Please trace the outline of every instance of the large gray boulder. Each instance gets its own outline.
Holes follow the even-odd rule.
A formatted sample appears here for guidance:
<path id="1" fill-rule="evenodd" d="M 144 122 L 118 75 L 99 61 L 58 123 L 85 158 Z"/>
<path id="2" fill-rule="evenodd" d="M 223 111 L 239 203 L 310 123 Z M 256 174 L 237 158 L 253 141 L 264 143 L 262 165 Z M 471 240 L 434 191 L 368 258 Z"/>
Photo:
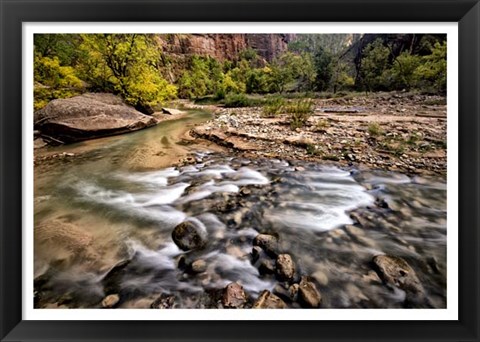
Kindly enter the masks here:
<path id="1" fill-rule="evenodd" d="M 54 143 L 67 143 L 104 136 L 125 133 L 134 131 L 155 125 L 159 122 L 154 118 L 143 114 L 128 105 L 120 98 L 112 94 L 104 93 L 88 93 L 81 95 L 66 99 L 57 99 L 52 101 L 45 107 L 34 113 L 34 123 L 35 129 L 40 131 L 41 135 L 47 140 Z"/>

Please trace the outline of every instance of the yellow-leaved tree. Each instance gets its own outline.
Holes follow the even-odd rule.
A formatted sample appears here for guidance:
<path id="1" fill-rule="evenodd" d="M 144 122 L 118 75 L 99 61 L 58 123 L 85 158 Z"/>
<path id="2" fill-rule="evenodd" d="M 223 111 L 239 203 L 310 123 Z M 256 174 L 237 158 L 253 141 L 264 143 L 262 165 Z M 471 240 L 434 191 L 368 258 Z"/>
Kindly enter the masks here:
<path id="1" fill-rule="evenodd" d="M 111 90 L 120 94 L 127 102 L 143 112 L 152 113 L 151 106 L 163 102 L 176 96 L 177 88 L 164 79 L 159 70 L 158 65 L 160 58 L 160 53 L 151 36 L 143 34 L 84 34 L 80 45 L 85 61 L 82 65 L 82 78 L 86 80 L 92 89 Z"/>

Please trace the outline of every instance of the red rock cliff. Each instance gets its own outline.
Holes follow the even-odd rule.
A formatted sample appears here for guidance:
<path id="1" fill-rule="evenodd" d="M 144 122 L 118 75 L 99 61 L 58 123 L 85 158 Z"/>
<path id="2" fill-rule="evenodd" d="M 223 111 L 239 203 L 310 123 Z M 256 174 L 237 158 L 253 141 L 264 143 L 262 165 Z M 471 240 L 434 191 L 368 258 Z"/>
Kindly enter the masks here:
<path id="1" fill-rule="evenodd" d="M 159 36 L 159 42 L 167 54 L 182 55 L 190 55 L 194 54 L 211 56 L 221 60 L 230 59 L 235 59 L 239 53 L 247 48 L 252 48 L 256 50 L 260 56 L 270 61 L 279 54 L 287 50 L 287 44 L 294 38 L 294 34 L 165 34 Z"/>

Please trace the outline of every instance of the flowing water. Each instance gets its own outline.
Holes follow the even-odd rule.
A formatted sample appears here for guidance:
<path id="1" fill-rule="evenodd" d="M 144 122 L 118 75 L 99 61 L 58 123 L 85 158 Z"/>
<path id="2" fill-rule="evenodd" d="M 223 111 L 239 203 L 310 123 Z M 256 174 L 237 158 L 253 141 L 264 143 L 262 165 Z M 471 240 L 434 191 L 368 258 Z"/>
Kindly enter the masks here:
<path id="1" fill-rule="evenodd" d="M 386 287 L 373 270 L 371 260 L 374 255 L 387 254 L 403 257 L 413 267 L 425 290 L 425 300 L 420 307 L 446 307 L 446 183 L 440 179 L 427 179 L 380 171 L 361 171 L 311 163 L 265 159 L 251 160 L 222 153 L 213 153 L 202 147 L 177 145 L 179 132 L 209 117 L 205 113 L 193 112 L 184 119 L 162 123 L 153 128 L 126 135 L 101 139 L 54 149 L 59 152 L 82 151 L 81 157 L 35 168 L 35 298 L 37 307 L 100 307 L 104 296 L 114 293 L 120 296 L 119 308 L 148 308 L 159 296 L 175 308 L 219 308 L 219 294 L 227 284 L 236 281 L 242 284 L 251 302 L 265 289 L 282 294 L 282 284 L 271 274 L 260 274 L 258 264 L 251 257 L 252 241 L 259 232 L 278 236 L 282 250 L 292 255 L 297 268 L 297 276 L 310 275 L 322 294 L 322 308 L 404 307 L 404 291 Z M 172 242 L 171 231 L 182 221 L 192 221 L 208 239 L 202 250 L 183 252 Z M 161 161 L 177 155 L 180 151 L 193 153 L 194 157 L 180 166 L 165 167 Z M 188 267 L 194 260 L 203 260 L 207 268 L 199 274 L 191 273 Z"/>

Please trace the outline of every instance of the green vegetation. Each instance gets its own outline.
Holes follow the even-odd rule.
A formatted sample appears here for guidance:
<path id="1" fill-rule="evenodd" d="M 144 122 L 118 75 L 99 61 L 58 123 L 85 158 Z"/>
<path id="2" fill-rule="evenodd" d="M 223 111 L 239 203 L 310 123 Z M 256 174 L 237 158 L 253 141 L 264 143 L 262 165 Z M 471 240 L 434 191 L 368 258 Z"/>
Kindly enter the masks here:
<path id="1" fill-rule="evenodd" d="M 314 103 L 312 100 L 308 99 L 299 99 L 301 100 L 296 100 L 288 102 L 284 107 L 285 112 L 294 114 L 298 114 L 309 115 L 313 113 L 314 107 Z"/>
<path id="2" fill-rule="evenodd" d="M 279 97 L 275 97 L 266 100 L 264 105 L 262 109 L 262 115 L 265 117 L 273 117 L 280 113 L 282 110 L 285 104 L 285 100 L 283 98 Z"/>
<path id="3" fill-rule="evenodd" d="M 224 106 L 228 108 L 239 107 L 250 107 L 255 106 L 259 104 L 258 101 L 256 101 L 250 98 L 244 94 L 235 94 L 231 93 L 226 96 L 223 102 Z"/>
<path id="4" fill-rule="evenodd" d="M 132 105 L 140 107 L 152 106 L 158 103 L 176 97 L 177 88 L 166 81 L 157 70 L 155 65 L 160 57 L 159 53 L 154 47 L 154 41 L 149 35 L 129 34 L 107 34 L 101 35 L 83 34 L 80 48 L 88 62 L 81 64 L 84 78 L 90 85 L 101 90 L 112 90 L 121 95 L 126 101 Z"/>
<path id="5" fill-rule="evenodd" d="M 371 135 L 369 136 L 375 137 L 380 135 L 383 134 L 383 131 L 378 123 L 374 122 L 370 124 L 369 123 L 368 129 L 368 133 Z"/>
<path id="6" fill-rule="evenodd" d="M 430 54 L 423 56 L 413 54 L 407 50 L 402 52 L 396 57 L 392 55 L 391 47 L 386 46 L 379 38 L 366 47 L 364 55 L 361 61 L 360 77 L 363 88 L 368 91 L 412 89 L 419 89 L 427 91 L 444 93 L 446 90 L 446 41 L 442 42 L 436 42 L 430 51 Z"/>
<path id="7" fill-rule="evenodd" d="M 319 131 L 323 132 L 327 130 L 330 126 L 330 125 L 329 121 L 325 119 L 322 119 L 318 121 L 316 125 L 316 130 Z"/>
<path id="8" fill-rule="evenodd" d="M 300 114 L 311 110 L 308 102 L 292 103 L 277 99 L 271 100 L 269 94 L 279 94 L 286 99 L 309 98 L 348 97 L 354 91 L 416 90 L 440 93 L 446 92 L 446 59 L 447 45 L 443 35 L 425 35 L 416 40 L 415 35 L 382 35 L 366 44 L 355 45 L 363 40 L 362 35 L 298 35 L 285 52 L 268 61 L 258 55 L 256 51 L 249 48 L 228 60 L 220 61 L 210 56 L 189 55 L 181 58 L 166 54 L 156 35 L 150 34 L 37 34 L 34 38 L 34 51 L 35 109 L 41 108 L 53 99 L 73 96 L 87 91 L 110 92 L 120 95 L 130 104 L 145 112 L 154 107 L 177 97 L 217 103 L 222 101 L 226 107 L 264 105 L 263 116 L 274 116 L 282 112 Z M 264 103 L 247 93 L 266 95 Z"/>
<path id="9" fill-rule="evenodd" d="M 290 125 L 291 129 L 294 130 L 301 127 L 305 126 L 308 120 L 313 112 L 313 101 L 309 100 L 298 100 L 287 103 L 284 108 L 285 112 L 289 113 L 291 114 Z"/>

